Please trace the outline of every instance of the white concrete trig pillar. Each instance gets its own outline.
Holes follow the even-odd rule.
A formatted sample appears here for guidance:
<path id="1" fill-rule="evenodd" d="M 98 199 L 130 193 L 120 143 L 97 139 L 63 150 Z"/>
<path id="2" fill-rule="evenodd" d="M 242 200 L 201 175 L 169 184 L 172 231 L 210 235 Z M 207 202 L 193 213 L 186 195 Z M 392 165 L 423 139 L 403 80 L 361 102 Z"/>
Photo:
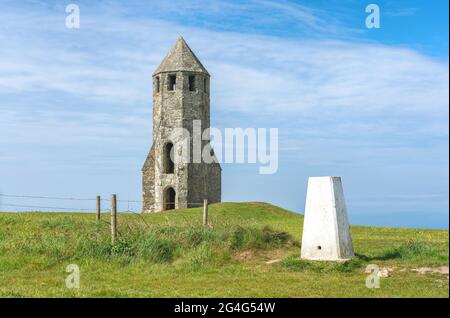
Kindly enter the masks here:
<path id="1" fill-rule="evenodd" d="M 353 249 L 342 185 L 340 177 L 335 177 L 327 176 L 325 177 L 310 177 L 308 183 L 303 231 L 301 247 L 301 258 L 311 260 L 337 261 L 342 260 L 347 260 L 354 257 Z"/>

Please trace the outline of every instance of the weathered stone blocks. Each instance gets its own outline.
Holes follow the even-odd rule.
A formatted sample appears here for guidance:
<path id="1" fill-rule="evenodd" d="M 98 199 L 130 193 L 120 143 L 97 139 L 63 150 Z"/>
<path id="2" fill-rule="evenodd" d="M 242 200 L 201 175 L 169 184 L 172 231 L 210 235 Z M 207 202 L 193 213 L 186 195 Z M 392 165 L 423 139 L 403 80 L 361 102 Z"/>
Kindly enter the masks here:
<path id="1" fill-rule="evenodd" d="M 192 158 L 193 146 L 193 121 L 199 121 L 203 130 L 210 127 L 210 100 L 209 83 L 210 75 L 181 36 L 154 73 L 153 78 L 153 144 L 142 169 L 143 205 L 142 209 L 143 213 L 163 211 L 167 209 L 199 206 L 206 198 L 210 203 L 221 202 L 221 168 L 219 163 L 193 162 Z M 184 160 L 182 149 L 186 139 L 182 136 L 175 133 L 182 128 L 189 136 L 190 160 Z M 209 144 L 209 140 L 202 140 L 201 149 Z M 169 156 L 167 149 L 174 149 Z"/>

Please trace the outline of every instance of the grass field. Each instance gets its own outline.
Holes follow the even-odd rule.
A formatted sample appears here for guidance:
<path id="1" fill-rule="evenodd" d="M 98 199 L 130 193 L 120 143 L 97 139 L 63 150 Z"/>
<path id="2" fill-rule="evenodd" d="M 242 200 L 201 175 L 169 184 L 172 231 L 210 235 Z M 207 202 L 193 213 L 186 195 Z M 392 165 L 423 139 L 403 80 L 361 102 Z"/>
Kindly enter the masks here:
<path id="1" fill-rule="evenodd" d="M 0 213 L 0 297 L 449 297 L 448 275 L 425 270 L 448 265 L 448 231 L 352 226 L 351 230 L 356 258 L 346 263 L 326 263 L 301 261 L 299 255 L 303 216 L 265 203 L 222 203 L 210 206 L 210 227 L 204 228 L 201 224 L 202 212 L 200 208 L 179 210 L 150 215 L 118 214 L 119 240 L 112 246 L 110 242 L 109 215 L 103 214 L 101 222 L 95 222 L 95 214 L 69 213 Z M 378 289 L 368 289 L 365 284 L 366 276 L 365 269 L 368 264 L 377 264 L 388 277 L 382 277 Z M 65 284 L 66 266 L 74 263 L 80 267 L 80 289 L 68 289 Z"/>

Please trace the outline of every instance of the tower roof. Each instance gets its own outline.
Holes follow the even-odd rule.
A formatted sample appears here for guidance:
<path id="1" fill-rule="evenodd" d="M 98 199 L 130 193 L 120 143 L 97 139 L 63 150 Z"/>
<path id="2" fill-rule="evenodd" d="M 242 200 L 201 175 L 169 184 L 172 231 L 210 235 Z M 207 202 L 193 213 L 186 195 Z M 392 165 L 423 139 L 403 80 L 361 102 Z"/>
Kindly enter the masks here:
<path id="1" fill-rule="evenodd" d="M 181 36 L 177 39 L 176 43 L 169 52 L 155 71 L 153 75 L 163 72 L 189 71 L 196 72 L 202 72 L 210 75 L 206 69 L 192 51 L 183 38 Z"/>

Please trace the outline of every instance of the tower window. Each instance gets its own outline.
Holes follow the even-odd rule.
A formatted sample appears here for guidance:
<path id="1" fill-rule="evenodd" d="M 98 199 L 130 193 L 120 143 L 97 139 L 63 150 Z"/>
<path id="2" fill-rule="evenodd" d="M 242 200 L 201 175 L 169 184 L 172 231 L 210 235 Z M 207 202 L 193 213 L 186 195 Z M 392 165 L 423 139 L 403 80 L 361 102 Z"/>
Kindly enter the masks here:
<path id="1" fill-rule="evenodd" d="M 204 79 L 204 84 L 203 82 L 204 86 L 203 84 L 204 88 L 204 92 L 208 92 L 208 87 L 207 86 L 208 84 L 206 76 Z"/>
<path id="2" fill-rule="evenodd" d="M 174 172 L 174 166 L 173 155 L 174 157 L 173 150 L 173 144 L 171 143 L 167 143 L 164 148 L 164 154 L 163 167 L 164 173 L 169 174 L 173 174 Z"/>
<path id="3" fill-rule="evenodd" d="M 175 91 L 176 89 L 176 76 L 174 73 L 173 75 L 169 75 L 168 78 L 168 90 L 171 91 Z"/>
<path id="4" fill-rule="evenodd" d="M 161 92 L 160 91 L 160 79 L 161 78 L 157 77 L 155 79 L 155 88 L 157 93 Z"/>
<path id="5" fill-rule="evenodd" d="M 189 75 L 188 81 L 189 91 L 194 91 L 196 90 L 195 83 L 195 76 L 191 75 L 190 77 Z"/>

